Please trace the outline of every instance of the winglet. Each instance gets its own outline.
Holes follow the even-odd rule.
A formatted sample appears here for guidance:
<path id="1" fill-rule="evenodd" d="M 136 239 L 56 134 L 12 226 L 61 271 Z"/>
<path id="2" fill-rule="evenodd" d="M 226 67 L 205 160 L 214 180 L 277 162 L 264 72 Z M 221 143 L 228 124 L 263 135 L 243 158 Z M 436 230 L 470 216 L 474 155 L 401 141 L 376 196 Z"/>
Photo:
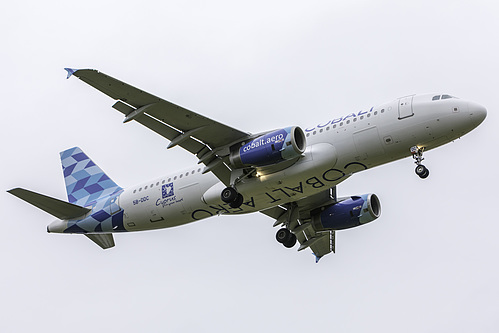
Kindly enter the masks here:
<path id="1" fill-rule="evenodd" d="M 314 253 L 313 253 L 315 257 L 315 262 L 318 263 L 319 261 L 322 257 L 323 256 L 318 256 Z"/>
<path id="2" fill-rule="evenodd" d="M 78 69 L 67 68 L 63 68 L 67 71 L 67 79 L 69 79 Z"/>

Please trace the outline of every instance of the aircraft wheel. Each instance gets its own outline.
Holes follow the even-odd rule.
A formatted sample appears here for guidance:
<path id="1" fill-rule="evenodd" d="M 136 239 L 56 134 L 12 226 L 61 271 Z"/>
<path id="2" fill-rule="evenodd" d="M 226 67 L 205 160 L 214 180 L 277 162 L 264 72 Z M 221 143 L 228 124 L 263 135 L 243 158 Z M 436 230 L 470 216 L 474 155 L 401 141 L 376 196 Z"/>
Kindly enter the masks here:
<path id="1" fill-rule="evenodd" d="M 289 239 L 285 242 L 282 244 L 287 248 L 291 248 L 296 244 L 297 240 L 296 236 L 294 234 L 290 233 L 290 235 Z"/>
<path id="2" fill-rule="evenodd" d="M 235 201 L 237 199 L 238 193 L 233 187 L 226 187 L 221 193 L 221 200 L 225 202 L 226 203 L 231 203 Z"/>
<path id="3" fill-rule="evenodd" d="M 228 205 L 232 208 L 238 208 L 242 205 L 244 200 L 243 196 L 239 193 L 237 193 L 236 199 Z"/>
<path id="4" fill-rule="evenodd" d="M 282 228 L 278 230 L 276 234 L 276 240 L 280 243 L 284 244 L 285 242 L 289 240 L 291 233 L 287 228 Z"/>
<path id="5" fill-rule="evenodd" d="M 429 170 L 423 165 L 418 165 L 415 170 L 416 174 L 421 178 L 424 179 L 428 177 L 429 175 Z"/>

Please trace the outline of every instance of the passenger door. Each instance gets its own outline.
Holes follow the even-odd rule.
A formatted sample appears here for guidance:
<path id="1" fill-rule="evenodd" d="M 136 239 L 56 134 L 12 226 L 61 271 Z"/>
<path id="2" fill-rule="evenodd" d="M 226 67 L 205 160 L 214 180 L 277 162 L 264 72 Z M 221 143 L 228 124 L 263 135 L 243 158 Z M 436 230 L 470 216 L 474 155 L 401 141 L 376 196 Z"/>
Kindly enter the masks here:
<path id="1" fill-rule="evenodd" d="M 414 95 L 410 95 L 412 96 L 408 96 L 400 98 L 399 97 L 398 105 L 398 109 L 399 115 L 398 119 L 403 119 L 414 115 L 412 105 Z"/>

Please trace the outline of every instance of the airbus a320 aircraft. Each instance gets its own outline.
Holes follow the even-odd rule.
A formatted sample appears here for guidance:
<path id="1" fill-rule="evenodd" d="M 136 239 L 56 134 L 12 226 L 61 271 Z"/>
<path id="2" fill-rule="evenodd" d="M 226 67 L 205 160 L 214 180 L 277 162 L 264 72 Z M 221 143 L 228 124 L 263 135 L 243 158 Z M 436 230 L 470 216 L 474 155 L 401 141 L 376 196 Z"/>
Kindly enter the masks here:
<path id="1" fill-rule="evenodd" d="M 336 196 L 336 186 L 355 173 L 410 156 L 415 160 L 417 175 L 423 179 L 429 176 L 429 170 L 422 164 L 424 152 L 459 138 L 479 125 L 486 118 L 486 109 L 479 104 L 439 93 L 407 96 L 361 111 L 323 120 L 306 127 L 292 126 L 255 134 L 242 131 L 220 123 L 143 91 L 95 70 L 77 70 L 67 68 L 68 78 L 73 75 L 115 100 L 113 108 L 125 114 L 124 122 L 136 121 L 170 141 L 168 148 L 179 146 L 198 157 L 198 165 L 124 190 L 112 180 L 77 146 L 60 153 L 68 198 L 68 202 L 19 188 L 7 191 L 58 218 L 47 226 L 49 233 L 82 233 L 104 249 L 114 246 L 113 233 L 148 230 L 172 227 L 200 220 L 221 214 L 241 214 L 259 212 L 275 219 L 274 226 L 281 226 L 276 235 L 276 240 L 289 249 L 299 242 L 298 252 L 309 247 L 318 259 L 335 250 L 335 231 L 356 227 L 377 219 L 381 213 L 380 199 L 372 193 L 340 198 Z"/>

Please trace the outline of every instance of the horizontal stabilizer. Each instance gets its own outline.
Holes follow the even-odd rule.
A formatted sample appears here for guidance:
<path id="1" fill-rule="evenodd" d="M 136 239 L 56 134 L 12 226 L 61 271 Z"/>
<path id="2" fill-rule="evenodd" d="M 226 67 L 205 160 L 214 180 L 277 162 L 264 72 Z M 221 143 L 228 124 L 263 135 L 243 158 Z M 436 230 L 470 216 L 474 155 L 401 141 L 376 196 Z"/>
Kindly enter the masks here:
<path id="1" fill-rule="evenodd" d="M 110 233 L 106 233 L 102 234 L 85 234 L 87 237 L 98 245 L 103 249 L 105 249 L 110 248 L 115 246 L 113 235 Z"/>
<path id="2" fill-rule="evenodd" d="M 84 215 L 88 213 L 91 209 L 86 208 L 57 199 L 50 197 L 24 189 L 20 188 L 16 188 L 8 191 L 11 194 L 25 201 L 50 214 L 62 220 L 67 220 L 76 218 Z"/>

